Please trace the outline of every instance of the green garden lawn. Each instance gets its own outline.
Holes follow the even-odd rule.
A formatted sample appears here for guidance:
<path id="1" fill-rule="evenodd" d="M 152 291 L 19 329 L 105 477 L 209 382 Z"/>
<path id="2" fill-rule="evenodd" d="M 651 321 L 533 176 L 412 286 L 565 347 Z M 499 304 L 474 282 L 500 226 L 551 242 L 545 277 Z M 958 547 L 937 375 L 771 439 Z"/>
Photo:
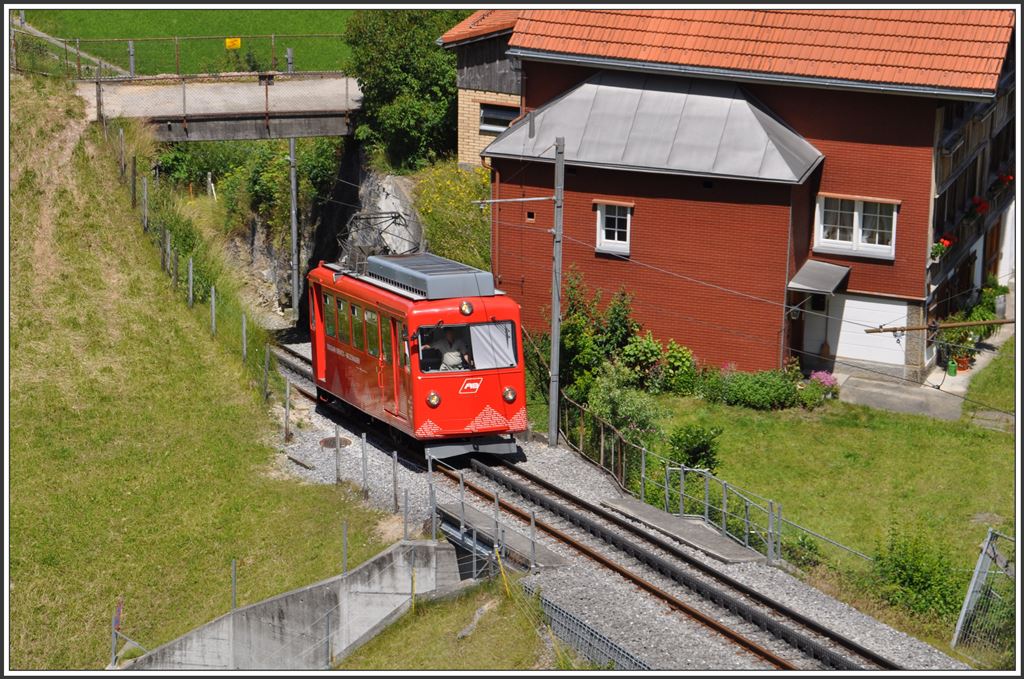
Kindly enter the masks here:
<path id="1" fill-rule="evenodd" d="M 138 40 L 134 44 L 137 74 L 176 73 L 174 37 L 209 36 L 210 40 L 183 40 L 179 41 L 181 73 L 233 70 L 231 66 L 244 65 L 247 53 L 251 52 L 261 71 L 269 69 L 271 62 L 271 42 L 269 38 L 251 39 L 243 38 L 241 48 L 230 52 L 225 49 L 223 38 L 229 36 L 275 35 L 275 50 L 279 69 L 284 70 L 285 47 L 294 48 L 296 68 L 300 70 L 342 70 L 349 48 L 340 38 L 288 39 L 288 35 L 341 34 L 352 10 L 324 9 L 289 9 L 267 10 L 232 9 L 202 10 L 189 9 L 75 10 L 32 9 L 25 12 L 27 23 L 54 37 L 70 39 L 116 39 L 116 42 L 84 43 L 81 47 L 84 52 L 103 58 L 127 69 L 129 61 L 126 39 L 170 38 L 161 42 Z"/>
<path id="2" fill-rule="evenodd" d="M 971 401 L 965 402 L 964 409 L 969 412 L 986 409 L 981 404 L 1009 412 L 1015 412 L 1016 384 L 1015 337 L 1011 336 L 1000 348 L 997 357 L 987 366 L 972 378 L 967 395 Z"/>
<path id="3" fill-rule="evenodd" d="M 922 532 L 931 541 L 950 545 L 955 564 L 972 567 L 989 523 L 1012 534 L 1014 515 L 1014 437 L 961 423 L 887 412 L 833 401 L 817 411 L 760 412 L 737 407 L 710 404 L 696 398 L 662 397 L 661 402 L 671 414 L 663 423 L 667 431 L 677 424 L 695 423 L 722 427 L 719 476 L 732 484 L 783 503 L 784 517 L 860 551 L 871 553 L 894 521 Z"/>

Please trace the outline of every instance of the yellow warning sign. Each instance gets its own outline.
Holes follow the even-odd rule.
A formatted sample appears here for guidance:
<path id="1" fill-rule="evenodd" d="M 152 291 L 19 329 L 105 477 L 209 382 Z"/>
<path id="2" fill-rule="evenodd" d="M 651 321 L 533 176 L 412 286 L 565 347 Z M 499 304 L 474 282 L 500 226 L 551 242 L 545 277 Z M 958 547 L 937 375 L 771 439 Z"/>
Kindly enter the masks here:
<path id="1" fill-rule="evenodd" d="M 241 45 L 241 38 L 235 37 L 225 38 L 225 49 L 229 50 L 233 50 L 240 49 Z"/>

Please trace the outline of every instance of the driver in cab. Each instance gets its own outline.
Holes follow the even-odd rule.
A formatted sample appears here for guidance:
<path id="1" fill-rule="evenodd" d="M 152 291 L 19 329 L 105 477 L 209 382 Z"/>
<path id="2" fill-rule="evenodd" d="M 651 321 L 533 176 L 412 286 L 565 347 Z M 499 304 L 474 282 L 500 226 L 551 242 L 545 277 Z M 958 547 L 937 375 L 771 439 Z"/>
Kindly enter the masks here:
<path id="1" fill-rule="evenodd" d="M 457 336 L 455 329 L 451 328 L 445 328 L 443 336 L 433 341 L 429 344 L 424 344 L 423 348 L 431 348 L 440 352 L 442 357 L 442 369 L 459 369 L 465 366 L 472 367 L 472 361 L 465 341 Z"/>

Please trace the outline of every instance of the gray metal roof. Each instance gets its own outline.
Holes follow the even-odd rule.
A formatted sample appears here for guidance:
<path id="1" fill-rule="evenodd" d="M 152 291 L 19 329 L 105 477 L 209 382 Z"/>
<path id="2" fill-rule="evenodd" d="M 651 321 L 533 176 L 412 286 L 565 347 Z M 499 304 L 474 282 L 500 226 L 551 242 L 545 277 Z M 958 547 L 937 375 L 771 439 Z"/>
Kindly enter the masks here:
<path id="1" fill-rule="evenodd" d="M 796 184 L 802 183 L 824 157 L 820 152 L 736 84 L 730 82 L 603 70 L 567 93 L 534 111 L 534 136 L 530 135 L 531 122 L 528 115 L 497 137 L 480 155 L 489 157 L 522 158 L 553 162 L 555 137 L 565 137 L 567 164 L 658 173 L 733 178 Z"/>
<path id="2" fill-rule="evenodd" d="M 849 267 L 813 260 L 807 260 L 786 287 L 791 291 L 833 294 L 850 270 Z"/>
<path id="3" fill-rule="evenodd" d="M 408 291 L 429 299 L 442 299 L 475 296 L 493 296 L 495 292 L 492 274 L 430 253 L 404 255 L 372 256 L 367 258 L 367 276 L 384 282 L 397 288 Z"/>

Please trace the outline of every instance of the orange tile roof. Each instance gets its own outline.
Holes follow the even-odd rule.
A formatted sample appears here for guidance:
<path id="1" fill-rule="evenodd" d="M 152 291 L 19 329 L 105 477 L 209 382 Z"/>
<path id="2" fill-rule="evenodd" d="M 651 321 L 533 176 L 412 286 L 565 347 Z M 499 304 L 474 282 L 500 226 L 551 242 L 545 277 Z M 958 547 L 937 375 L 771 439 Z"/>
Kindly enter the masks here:
<path id="1" fill-rule="evenodd" d="M 439 41 L 443 45 L 449 45 L 466 40 L 504 31 L 510 31 L 514 26 L 521 11 L 517 9 L 511 10 L 488 9 L 477 11 L 453 27 L 442 36 Z"/>
<path id="2" fill-rule="evenodd" d="M 712 10 L 522 10 L 509 43 L 513 48 L 574 55 L 695 67 L 957 90 L 995 90 L 1014 25 L 1014 11 L 1001 9 L 944 9 L 858 10 L 807 9 L 766 10 L 718 9 Z"/>

